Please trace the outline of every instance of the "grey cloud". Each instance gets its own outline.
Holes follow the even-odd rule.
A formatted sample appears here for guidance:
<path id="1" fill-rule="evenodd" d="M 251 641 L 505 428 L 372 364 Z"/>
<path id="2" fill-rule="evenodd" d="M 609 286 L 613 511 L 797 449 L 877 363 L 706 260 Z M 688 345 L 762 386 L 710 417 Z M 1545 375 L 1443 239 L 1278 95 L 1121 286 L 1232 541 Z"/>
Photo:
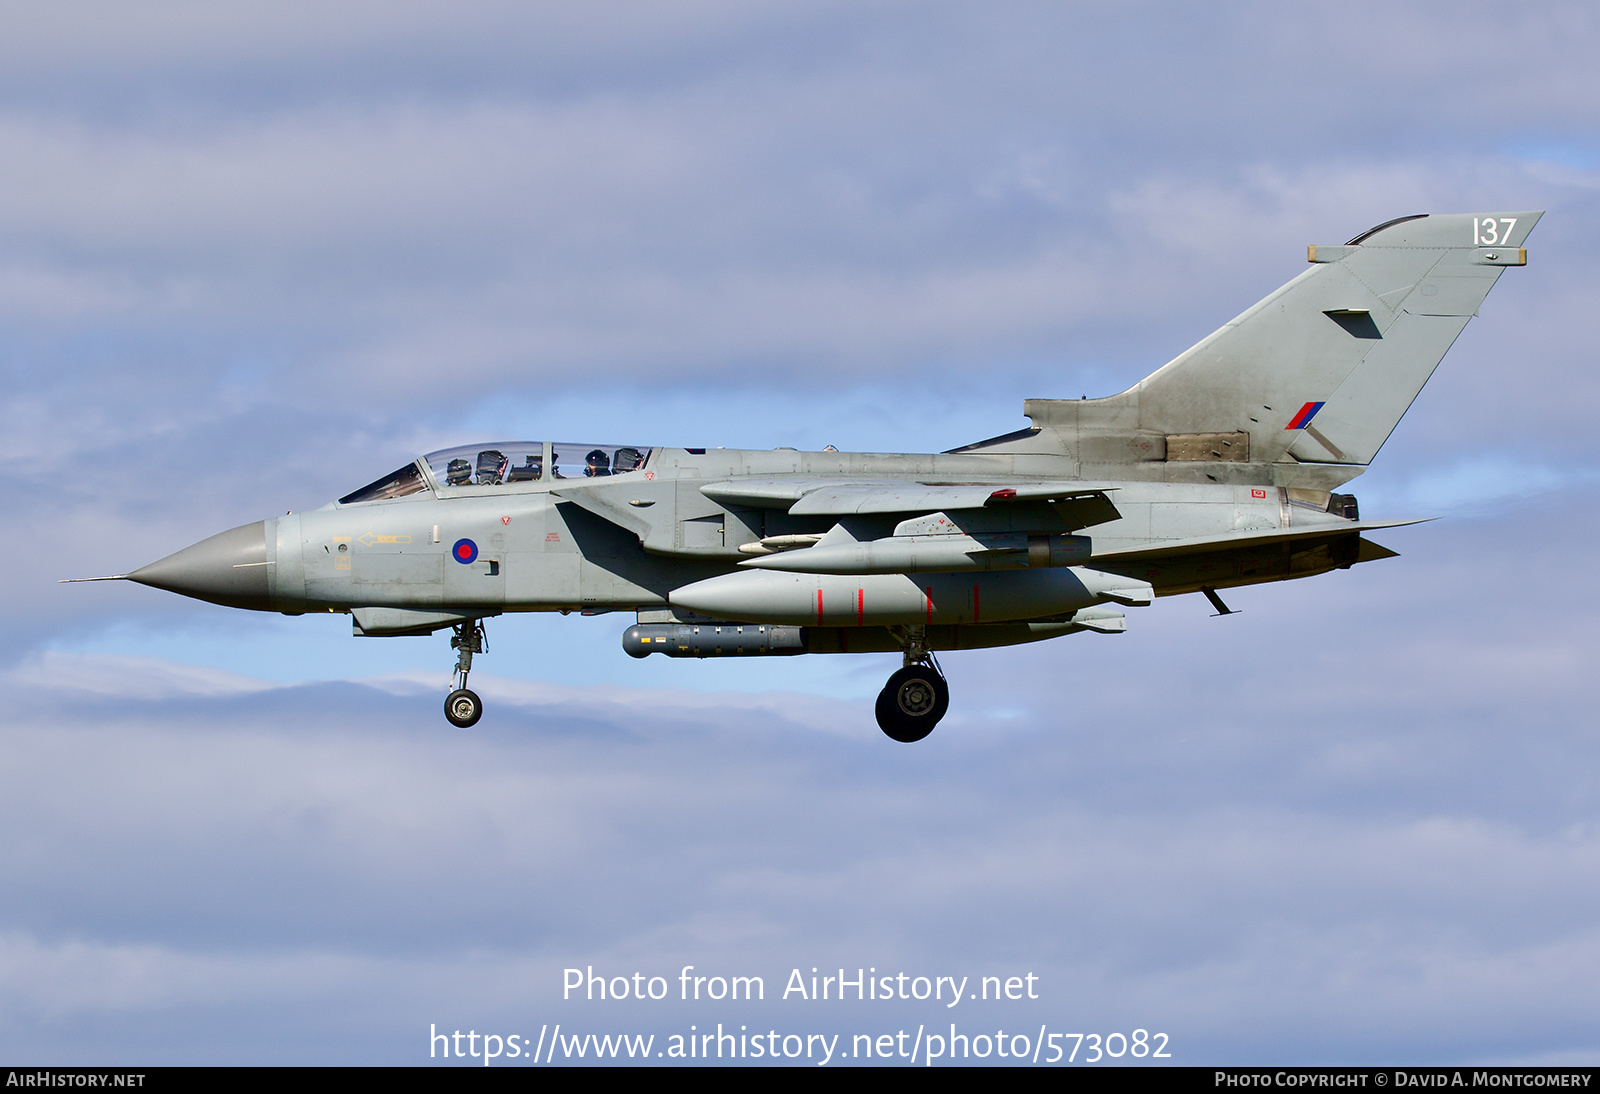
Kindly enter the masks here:
<path id="1" fill-rule="evenodd" d="M 1342 235 L 1357 204 L 1384 218 L 1401 198 L 1431 206 L 1461 171 L 1428 171 L 1359 131 L 1332 133 L 1333 143 L 1303 150 L 1268 141 L 1219 165 L 1170 138 L 1171 114 L 1118 99 L 1088 105 L 1070 93 L 986 82 L 972 99 L 932 78 L 904 54 L 846 54 L 843 66 L 803 72 L 736 68 L 719 80 L 688 79 L 650 94 L 593 94 L 565 100 L 500 91 L 488 98 L 294 104 L 264 117 L 224 117 L 174 131 L 136 119 L 86 120 L 14 112 L 8 144 L 22 197 L 11 233 L 20 251 L 87 251 L 104 269 L 11 275 L 47 314 L 97 301 L 120 324 L 134 315 L 247 325 L 250 334 L 285 318 L 318 345 L 306 366 L 355 385 L 379 372 L 412 394 L 447 357 L 495 375 L 565 381 L 570 367 L 603 365 L 642 380 L 653 366 L 726 374 L 750 362 L 805 360 L 833 372 L 972 359 L 1009 348 L 1050 353 L 1087 318 L 1090 346 L 1109 324 L 1142 325 L 1149 312 L 1122 314 L 1163 256 L 1146 254 L 1118 281 L 1133 248 L 1106 233 L 1107 201 L 1152 234 L 1148 157 L 1137 138 L 1108 145 L 1097 118 L 1123 136 L 1125 112 L 1139 115 L 1139 132 L 1185 164 L 1169 184 L 1191 194 L 1158 236 L 1190 247 L 1263 234 L 1258 181 L 1277 172 L 1296 216 L 1336 208 Z M 992 23 L 975 41 L 984 76 L 1009 70 L 1021 24 Z M 1451 96 L 1470 87 L 1424 55 L 1417 63 L 1442 82 L 1417 90 L 1454 117 L 1474 107 Z M 1119 27 L 1093 19 L 1043 23 L 1046 41 L 1114 33 Z M 1376 164 L 1366 181 L 1325 165 L 1354 153 Z M 1141 84 L 1142 93 L 1185 103 L 1168 76 Z M 1227 19 L 1214 31 L 1227 51 L 1249 48 Z M 1131 83 L 1137 77 L 1090 62 L 1087 71 Z M 1210 297 L 1183 309 L 1210 322 Z M 1206 278 L 1226 288 L 1239 273 L 1219 277 L 1214 257 Z M 1425 36 L 1402 18 L 1394 33 L 1405 39 Z M 1243 185 L 1249 201 L 1221 198 Z M 1354 65 L 1399 64 L 1380 55 Z M 1551 46 L 1530 18 L 1528 35 Z"/>

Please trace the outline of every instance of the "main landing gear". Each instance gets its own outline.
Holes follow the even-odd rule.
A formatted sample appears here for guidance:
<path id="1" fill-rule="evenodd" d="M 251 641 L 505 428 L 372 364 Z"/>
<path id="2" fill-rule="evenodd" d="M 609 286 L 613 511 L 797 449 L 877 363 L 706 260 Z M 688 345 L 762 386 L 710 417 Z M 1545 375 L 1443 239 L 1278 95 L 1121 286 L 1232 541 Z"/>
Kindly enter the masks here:
<path id="1" fill-rule="evenodd" d="M 474 653 L 483 653 L 485 646 L 485 631 L 481 620 L 474 619 L 455 625 L 451 646 L 458 651 L 458 660 L 452 679 L 453 689 L 447 697 L 444 708 L 447 721 L 459 728 L 468 728 L 477 723 L 483 712 L 483 704 L 478 695 L 466 687 Z"/>
<path id="2" fill-rule="evenodd" d="M 926 642 L 925 627 L 908 627 L 905 642 L 904 666 L 890 677 L 877 699 L 875 709 L 878 725 L 891 739 L 905 743 L 920 741 L 930 733 L 946 713 L 949 702 L 949 688 Z"/>

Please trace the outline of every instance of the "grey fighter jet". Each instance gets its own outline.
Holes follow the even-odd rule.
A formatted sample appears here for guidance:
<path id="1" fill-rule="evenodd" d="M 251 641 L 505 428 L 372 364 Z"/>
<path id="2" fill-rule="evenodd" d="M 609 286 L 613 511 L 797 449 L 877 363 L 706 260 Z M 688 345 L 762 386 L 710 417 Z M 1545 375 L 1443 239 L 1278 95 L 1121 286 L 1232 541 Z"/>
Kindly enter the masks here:
<path id="1" fill-rule="evenodd" d="M 877 698 L 877 722 L 896 741 L 922 740 L 945 714 L 950 697 L 935 652 L 1033 642 L 1079 632 L 1121 633 L 1125 610 L 1171 594 L 1202 593 L 1224 614 L 1219 589 L 1318 574 L 1394 554 L 1362 533 L 1412 522 L 1361 520 L 1355 497 L 1337 490 L 1365 469 L 1503 271 L 1527 262 L 1523 243 L 1540 212 L 1408 216 L 1374 227 L 1340 246 L 1310 246 L 1308 270 L 1125 392 L 1098 400 L 1026 400 L 1030 427 L 935 454 L 764 451 L 531 441 L 485 443 L 432 452 L 325 506 L 228 530 L 120 577 L 221 605 L 287 614 L 348 612 L 357 636 L 422 635 L 450 627 L 458 660 L 444 711 L 454 726 L 473 726 L 483 707 L 466 682 L 488 618 L 515 611 L 637 612 L 621 643 L 631 656 L 719 657 L 901 651 L 904 660 Z"/>

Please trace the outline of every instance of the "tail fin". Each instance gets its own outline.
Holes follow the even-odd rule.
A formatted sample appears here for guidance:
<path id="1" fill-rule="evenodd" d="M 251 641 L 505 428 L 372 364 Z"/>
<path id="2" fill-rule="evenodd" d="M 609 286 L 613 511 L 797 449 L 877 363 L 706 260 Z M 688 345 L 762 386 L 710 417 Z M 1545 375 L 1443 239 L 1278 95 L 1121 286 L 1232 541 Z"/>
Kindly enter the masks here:
<path id="1" fill-rule="evenodd" d="M 1218 460 L 1256 464 L 1317 464 L 1329 483 L 1345 482 L 1370 463 L 1506 266 L 1525 265 L 1524 241 L 1542 212 L 1411 216 L 1377 226 L 1342 245 L 1309 247 L 1310 269 L 1123 394 L 1079 403 L 1031 399 L 1025 411 L 1040 425 L 1063 433 L 1136 435 L 1164 440 L 1160 453 L 1167 461 Z"/>

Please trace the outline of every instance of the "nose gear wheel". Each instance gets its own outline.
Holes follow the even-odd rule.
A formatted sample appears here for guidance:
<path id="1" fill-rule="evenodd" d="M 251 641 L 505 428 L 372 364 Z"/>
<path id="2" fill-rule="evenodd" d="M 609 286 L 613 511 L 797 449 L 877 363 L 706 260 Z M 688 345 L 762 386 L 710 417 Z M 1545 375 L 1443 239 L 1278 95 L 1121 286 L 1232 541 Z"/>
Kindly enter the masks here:
<path id="1" fill-rule="evenodd" d="M 445 701 L 444 709 L 448 722 L 459 728 L 467 728 L 477 723 L 483 712 L 483 703 L 475 692 L 464 688 L 452 691 Z"/>

